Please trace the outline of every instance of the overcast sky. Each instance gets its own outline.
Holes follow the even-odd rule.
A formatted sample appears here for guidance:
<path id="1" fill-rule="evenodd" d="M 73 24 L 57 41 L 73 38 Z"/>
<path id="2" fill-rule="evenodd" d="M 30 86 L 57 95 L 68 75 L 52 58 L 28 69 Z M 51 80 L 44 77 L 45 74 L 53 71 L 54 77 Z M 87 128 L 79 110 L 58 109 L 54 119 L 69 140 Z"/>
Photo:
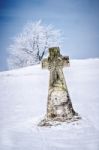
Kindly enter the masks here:
<path id="1" fill-rule="evenodd" d="M 21 32 L 24 25 L 29 21 L 38 21 L 40 18 L 44 23 L 45 24 L 52 24 L 57 28 L 62 30 L 65 37 L 65 38 L 62 51 L 65 55 L 69 55 L 71 59 L 72 58 L 92 58 L 99 57 L 99 0 L 0 0 L 0 71 L 8 69 L 7 68 L 6 60 L 7 58 L 7 47 L 11 44 L 12 38 L 16 36 L 19 32 Z"/>

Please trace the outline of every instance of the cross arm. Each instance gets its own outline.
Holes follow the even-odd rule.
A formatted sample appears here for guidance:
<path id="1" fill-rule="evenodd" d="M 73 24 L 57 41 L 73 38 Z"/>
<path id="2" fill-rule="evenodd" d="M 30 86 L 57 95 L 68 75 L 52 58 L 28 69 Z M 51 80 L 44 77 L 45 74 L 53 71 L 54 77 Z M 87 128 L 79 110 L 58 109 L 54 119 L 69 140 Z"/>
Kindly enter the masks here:
<path id="1" fill-rule="evenodd" d="M 62 56 L 63 64 L 64 67 L 66 67 L 70 66 L 69 56 Z"/>
<path id="2" fill-rule="evenodd" d="M 42 60 L 42 69 L 48 69 L 48 59 L 46 58 Z"/>

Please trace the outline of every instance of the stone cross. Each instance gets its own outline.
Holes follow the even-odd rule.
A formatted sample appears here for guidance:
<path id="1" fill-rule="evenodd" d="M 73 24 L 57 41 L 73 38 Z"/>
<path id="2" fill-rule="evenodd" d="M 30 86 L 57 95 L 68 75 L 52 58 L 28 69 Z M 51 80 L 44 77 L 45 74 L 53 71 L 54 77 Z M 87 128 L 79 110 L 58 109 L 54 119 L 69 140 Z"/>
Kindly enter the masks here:
<path id="1" fill-rule="evenodd" d="M 69 57 L 67 56 L 63 56 L 60 54 L 60 50 L 59 47 L 51 47 L 53 48 L 49 48 L 49 57 L 45 59 L 43 59 L 42 64 L 42 68 L 44 69 L 48 69 L 50 72 L 49 88 L 48 93 L 47 110 L 46 118 L 41 122 L 41 125 L 46 125 L 51 121 L 66 121 L 72 119 L 73 119 L 74 116 L 78 116 L 78 115 L 74 110 L 72 106 L 72 105 L 68 91 L 64 76 L 63 71 L 63 67 L 69 66 Z"/>

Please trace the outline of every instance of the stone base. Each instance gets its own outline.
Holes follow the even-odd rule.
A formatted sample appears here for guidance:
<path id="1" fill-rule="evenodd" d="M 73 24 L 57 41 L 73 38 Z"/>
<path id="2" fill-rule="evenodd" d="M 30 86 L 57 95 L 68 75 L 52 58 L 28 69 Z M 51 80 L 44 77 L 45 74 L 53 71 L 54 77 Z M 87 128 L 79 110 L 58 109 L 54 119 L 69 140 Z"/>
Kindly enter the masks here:
<path id="1" fill-rule="evenodd" d="M 71 122 L 77 121 L 82 118 L 78 115 L 76 115 L 71 118 L 62 117 L 50 118 L 46 118 L 42 120 L 41 121 L 38 125 L 39 126 L 52 126 L 61 125 L 62 122 L 70 123 Z"/>
<path id="2" fill-rule="evenodd" d="M 72 116 L 78 116 L 78 115 L 73 108 L 71 100 L 69 95 L 68 90 L 64 89 L 60 87 L 52 87 L 54 88 L 50 88 L 49 91 L 48 97 L 47 110 L 46 118 L 50 118 L 52 120 L 56 120 L 60 121 L 61 120 L 66 120 L 70 118 L 70 119 L 74 117 Z"/>
<path id="3" fill-rule="evenodd" d="M 79 120 L 80 119 L 82 118 L 75 112 L 75 110 L 73 108 L 72 103 L 70 97 L 68 93 L 68 90 L 65 90 L 59 87 L 53 87 L 55 88 L 51 88 L 49 91 L 48 99 L 47 110 L 46 117 L 37 125 L 42 126 L 49 126 L 58 125 L 62 123 L 63 122 L 67 122 L 67 123 Z"/>

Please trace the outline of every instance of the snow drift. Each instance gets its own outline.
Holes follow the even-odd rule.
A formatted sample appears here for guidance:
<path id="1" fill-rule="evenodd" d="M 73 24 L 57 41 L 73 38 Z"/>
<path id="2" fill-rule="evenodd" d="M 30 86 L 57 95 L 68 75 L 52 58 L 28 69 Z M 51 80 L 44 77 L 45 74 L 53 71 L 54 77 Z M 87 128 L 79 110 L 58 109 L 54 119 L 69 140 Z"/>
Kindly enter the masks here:
<path id="1" fill-rule="evenodd" d="M 43 117 L 46 111 L 47 100 L 48 88 L 49 74 L 48 70 L 42 70 L 40 65 L 28 67 L 21 69 L 13 70 L 0 73 L 0 133 L 0 150 L 67 150 L 99 150 L 99 116 L 98 118 L 99 110 L 99 68 L 98 70 L 99 64 L 99 59 L 87 59 L 85 60 L 71 60 L 71 66 L 68 68 L 64 68 L 64 72 L 67 84 L 73 105 L 74 109 L 79 113 L 82 119 L 77 122 L 75 122 L 68 124 L 64 123 L 58 126 L 49 128 L 50 127 L 38 127 L 37 124 Z"/>

